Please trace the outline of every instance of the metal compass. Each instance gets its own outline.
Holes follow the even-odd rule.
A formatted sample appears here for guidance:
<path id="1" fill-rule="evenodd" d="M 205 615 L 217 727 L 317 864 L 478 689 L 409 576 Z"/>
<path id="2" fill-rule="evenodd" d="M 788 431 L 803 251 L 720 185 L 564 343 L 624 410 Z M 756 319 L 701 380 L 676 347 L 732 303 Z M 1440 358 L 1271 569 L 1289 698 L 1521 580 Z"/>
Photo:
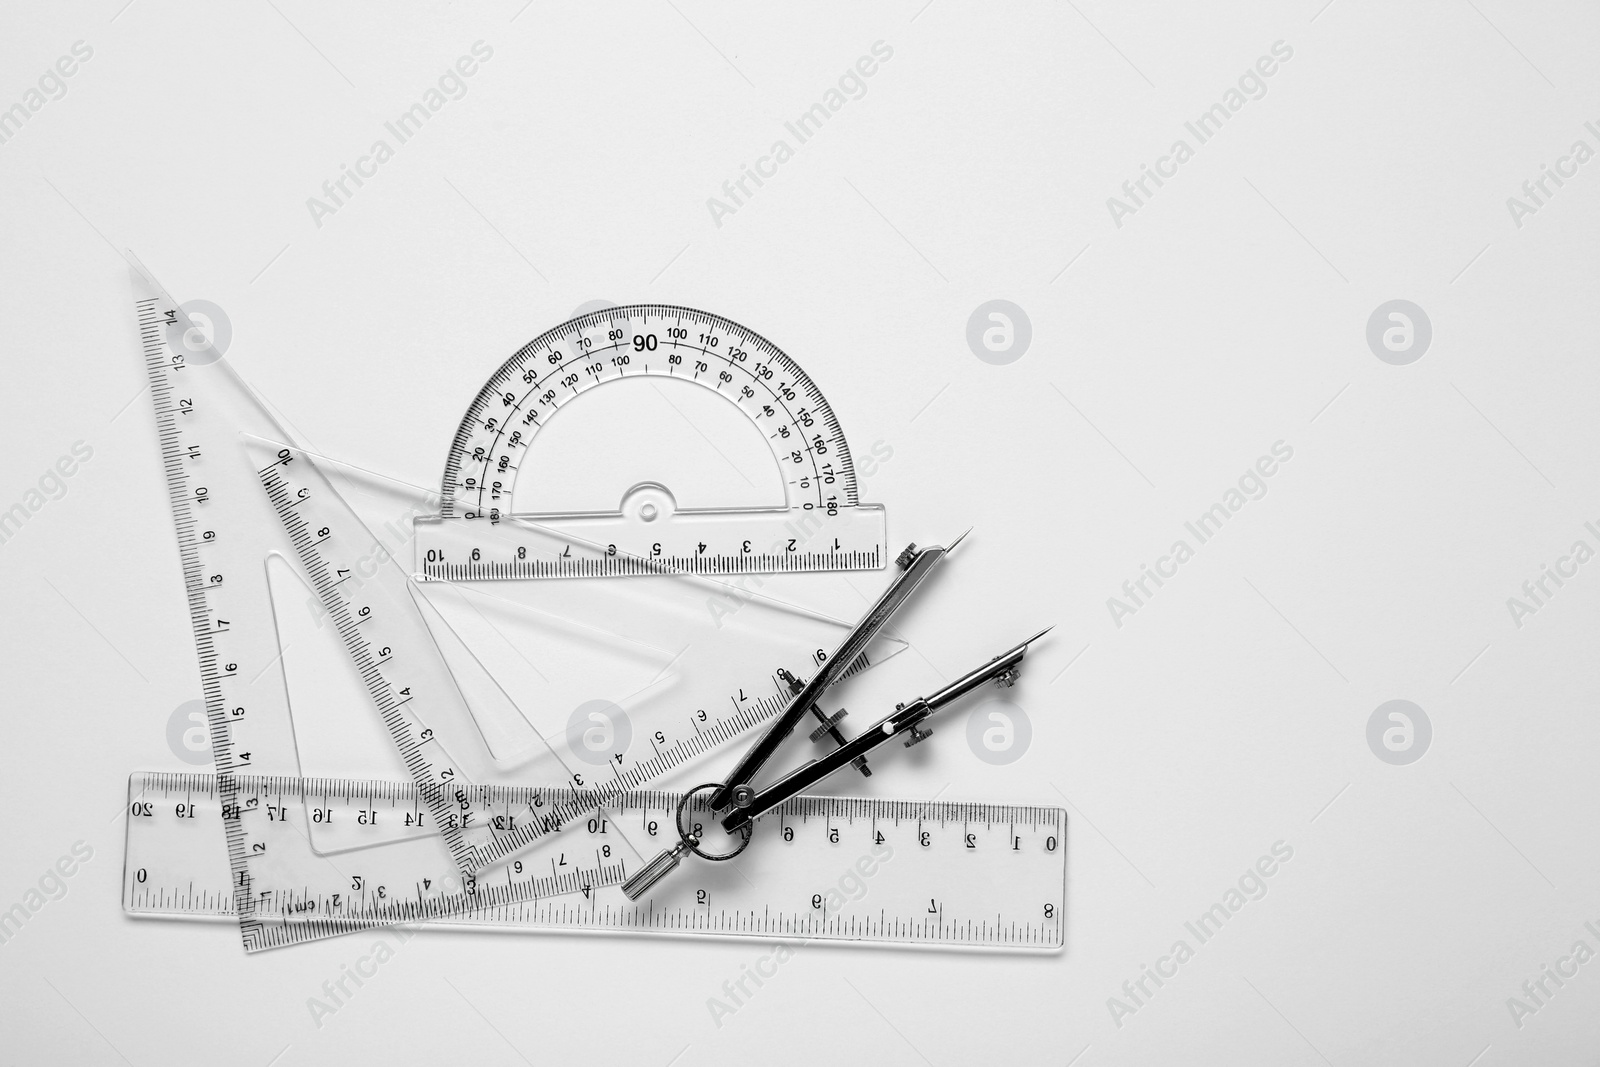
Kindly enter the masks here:
<path id="1" fill-rule="evenodd" d="M 933 693 L 896 706 L 895 710 L 852 739 L 845 736 L 839 726 L 846 713 L 824 714 L 818 702 L 823 692 L 834 683 L 939 564 L 960 542 L 964 535 L 949 546 L 907 547 L 896 560 L 900 573 L 811 678 L 802 682 L 785 671 L 780 673 L 790 684 L 792 695 L 787 705 L 745 753 L 725 782 L 707 783 L 685 793 L 678 806 L 675 827 L 679 841 L 656 856 L 622 885 L 627 897 L 636 900 L 679 865 L 688 853 L 713 861 L 731 860 L 749 846 L 755 819 L 845 767 L 854 765 L 864 776 L 871 773 L 865 758 L 871 751 L 904 734 L 904 746 L 910 748 L 933 735 L 923 724 L 939 709 L 991 681 L 1004 688 L 1013 685 L 1029 645 L 1049 632 L 1048 627 Z M 751 782 L 809 712 L 818 721 L 811 740 L 832 739 L 838 747 L 827 755 L 806 762 L 762 790 Z M 726 853 L 712 853 L 702 849 L 702 835 L 683 827 L 683 814 L 692 797 L 710 791 L 709 808 L 720 813 L 722 830 L 739 837 L 738 845 Z"/>

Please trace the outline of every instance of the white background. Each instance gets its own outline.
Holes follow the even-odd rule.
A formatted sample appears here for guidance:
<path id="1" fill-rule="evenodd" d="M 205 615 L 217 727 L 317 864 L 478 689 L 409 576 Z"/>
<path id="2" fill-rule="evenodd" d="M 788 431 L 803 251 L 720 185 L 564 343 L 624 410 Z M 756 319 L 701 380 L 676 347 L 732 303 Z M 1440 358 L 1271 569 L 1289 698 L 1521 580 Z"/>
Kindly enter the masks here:
<path id="1" fill-rule="evenodd" d="M 1597 562 L 1517 626 L 1506 603 L 1598 521 L 1593 308 L 1599 163 L 1591 162 L 1518 227 L 1505 202 L 1600 120 L 1592 7 L 1483 1 L 1180 4 L 799 5 L 777 12 L 683 0 L 627 5 L 224 5 L 112 0 L 9 7 L 0 20 L 0 108 L 15 102 L 78 40 L 94 54 L 0 151 L 0 308 L 6 336 L 0 508 L 16 503 L 80 439 L 94 455 L 0 550 L 4 742 L 0 749 L 0 908 L 10 907 L 78 839 L 95 855 L 0 953 L 0 1058 L 7 1062 L 418 1062 L 969 1063 L 1001 1053 L 1026 1063 L 1574 1063 L 1600 1042 L 1600 962 L 1591 962 L 1518 1026 L 1506 1001 L 1600 923 L 1594 804 Z M 232 320 L 231 362 L 322 450 L 428 485 L 471 394 L 513 348 L 594 300 L 677 302 L 723 313 L 776 341 L 828 392 L 859 457 L 879 441 L 894 450 L 862 492 L 889 507 L 895 540 L 937 541 L 979 525 L 937 607 L 906 620 L 908 690 L 934 677 L 917 664 L 985 656 L 1034 620 L 1058 624 L 1014 696 L 1033 720 L 1032 750 L 1007 768 L 980 763 L 949 729 L 935 759 L 872 779 L 880 793 L 1066 804 L 1071 815 L 1068 948 L 1047 959 L 840 948 L 807 950 L 719 1028 L 705 1005 L 760 945 L 438 933 L 418 937 L 321 1028 L 304 1003 L 364 949 L 342 939 L 246 958 L 229 926 L 132 921 L 120 911 L 121 797 L 131 769 L 181 769 L 164 740 L 170 711 L 199 691 L 121 249 L 135 250 L 179 300 L 210 299 Z M 1139 613 L 1114 625 L 1106 603 L 1280 439 L 1294 457 Z M 337 213 L 316 226 L 305 204 L 480 39 L 494 58 Z M 1279 840 L 1294 859 L 1136 1013 L 1115 1021 L 1107 1004 Z M 716 224 L 706 204 L 881 39 L 894 56 L 745 206 Z M 1137 213 L 1114 223 L 1105 201 L 1155 160 L 1277 40 L 1294 55 Z M 964 339 L 969 314 L 992 297 L 1026 309 L 1034 340 L 1012 365 L 981 363 Z M 1393 367 L 1367 347 L 1367 317 L 1395 297 L 1425 309 L 1434 340 L 1419 362 Z M 1424 708 L 1434 737 L 1421 761 L 1394 767 L 1367 746 L 1368 717 L 1396 697 Z"/>

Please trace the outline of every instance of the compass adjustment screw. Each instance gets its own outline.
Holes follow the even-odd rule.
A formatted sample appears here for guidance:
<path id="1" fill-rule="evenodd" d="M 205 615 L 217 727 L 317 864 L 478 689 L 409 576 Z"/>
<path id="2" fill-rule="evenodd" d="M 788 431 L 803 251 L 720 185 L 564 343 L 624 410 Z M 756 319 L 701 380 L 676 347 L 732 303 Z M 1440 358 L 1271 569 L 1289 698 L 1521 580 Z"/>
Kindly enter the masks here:
<path id="1" fill-rule="evenodd" d="M 820 723 L 810 734 L 811 742 L 817 742 L 826 736 L 832 738 L 837 745 L 842 747 L 849 741 L 838 727 L 838 723 L 846 717 L 847 712 L 844 708 L 831 715 L 826 714 L 814 703 L 810 710 Z M 871 771 L 864 755 L 851 760 L 851 764 L 865 777 L 871 777 Z"/>
<path id="2" fill-rule="evenodd" d="M 897 566 L 903 570 L 909 568 L 917 555 L 917 547 L 915 543 L 911 543 L 897 556 L 896 561 Z"/>
<path id="3" fill-rule="evenodd" d="M 904 747 L 909 748 L 914 746 L 932 736 L 933 731 L 930 729 L 923 729 L 918 726 L 913 725 L 907 738 L 904 742 Z"/>
<path id="4" fill-rule="evenodd" d="M 816 742 L 833 733 L 836 725 L 847 716 L 847 711 L 842 708 L 831 715 L 821 716 L 819 725 L 810 733 L 810 741 Z"/>
<path id="5" fill-rule="evenodd" d="M 1020 672 L 1015 668 L 1009 668 L 996 674 L 995 681 L 996 685 L 1001 688 L 1008 688 L 1014 686 L 1018 679 Z"/>
<path id="6" fill-rule="evenodd" d="M 804 682 L 787 670 L 783 668 L 779 668 L 776 673 L 782 682 L 789 688 L 791 695 L 798 694 L 804 687 Z"/>

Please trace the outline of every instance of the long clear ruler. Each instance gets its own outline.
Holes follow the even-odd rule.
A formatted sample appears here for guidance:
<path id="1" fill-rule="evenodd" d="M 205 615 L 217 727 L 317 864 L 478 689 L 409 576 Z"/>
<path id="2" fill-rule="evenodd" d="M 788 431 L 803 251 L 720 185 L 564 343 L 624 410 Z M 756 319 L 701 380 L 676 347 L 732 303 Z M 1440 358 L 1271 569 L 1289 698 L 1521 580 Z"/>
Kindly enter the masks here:
<path id="1" fill-rule="evenodd" d="M 967 803 L 799 797 L 757 819 L 752 846 L 734 862 L 693 862 L 642 900 L 630 903 L 616 886 L 668 837 L 680 795 L 666 792 L 631 792 L 594 816 L 559 849 L 466 884 L 442 858 L 433 869 L 394 847 L 362 848 L 398 824 L 419 847 L 427 844 L 426 810 L 409 783 L 239 777 L 230 796 L 242 806 L 235 819 L 262 823 L 266 849 L 305 849 L 310 819 L 338 828 L 340 849 L 321 857 L 322 875 L 292 884 L 249 886 L 256 923 L 246 948 L 255 951 L 304 940 L 304 929 L 337 933 L 386 922 L 533 930 L 721 936 L 958 946 L 1052 951 L 1065 944 L 1066 813 L 1060 808 Z M 235 916 L 240 896 L 219 840 L 225 802 L 214 776 L 143 772 L 130 778 L 123 904 L 131 915 L 202 919 Z"/>

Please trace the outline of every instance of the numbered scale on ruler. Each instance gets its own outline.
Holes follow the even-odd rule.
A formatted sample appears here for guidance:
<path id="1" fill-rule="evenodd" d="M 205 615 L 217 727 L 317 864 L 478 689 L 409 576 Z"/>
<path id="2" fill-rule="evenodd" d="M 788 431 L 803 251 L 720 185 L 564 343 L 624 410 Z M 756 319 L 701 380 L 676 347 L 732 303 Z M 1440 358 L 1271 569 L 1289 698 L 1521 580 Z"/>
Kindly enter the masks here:
<path id="1" fill-rule="evenodd" d="M 685 934 L 1051 950 L 1063 947 L 1066 817 L 1061 808 L 797 796 L 758 819 L 767 846 L 751 852 L 737 871 L 706 864 L 666 894 L 633 903 L 615 886 L 623 872 L 637 869 L 638 853 L 666 835 L 683 797 L 676 793 L 645 791 L 621 796 L 608 812 L 591 817 L 562 847 L 470 887 L 448 865 L 429 867 L 425 855 L 392 846 L 333 855 L 302 884 L 259 889 L 253 906 L 261 926 L 261 949 L 377 923 L 399 922 L 578 932 Z M 123 905 L 133 915 L 211 918 L 234 916 L 237 898 L 224 855 L 215 846 L 223 816 L 215 777 L 196 774 L 142 773 L 131 776 Z M 234 794 L 272 816 L 275 839 L 304 835 L 312 818 L 325 819 L 351 844 L 425 812 L 408 783 L 240 777 Z M 690 819 L 710 818 L 705 807 L 690 807 Z"/>
<path id="2" fill-rule="evenodd" d="M 625 872 L 621 841 L 573 839 L 572 846 L 509 862 L 489 874 L 461 874 L 437 846 L 439 828 L 412 783 L 236 775 L 226 805 L 213 775 L 141 773 L 130 776 L 124 907 L 133 914 L 237 915 L 239 889 L 249 887 L 255 951 L 383 923 L 431 921 L 566 894 L 591 895 L 598 886 L 618 884 Z M 264 858 L 290 852 L 301 856 L 293 882 L 251 877 L 241 883 L 216 845 L 219 827 L 234 820 L 233 804 L 255 827 L 250 844 Z M 497 790 L 498 818 L 513 822 L 521 811 L 538 811 L 549 803 L 548 795 L 536 789 L 509 787 Z M 315 830 L 325 850 L 314 855 L 307 846 Z"/>

